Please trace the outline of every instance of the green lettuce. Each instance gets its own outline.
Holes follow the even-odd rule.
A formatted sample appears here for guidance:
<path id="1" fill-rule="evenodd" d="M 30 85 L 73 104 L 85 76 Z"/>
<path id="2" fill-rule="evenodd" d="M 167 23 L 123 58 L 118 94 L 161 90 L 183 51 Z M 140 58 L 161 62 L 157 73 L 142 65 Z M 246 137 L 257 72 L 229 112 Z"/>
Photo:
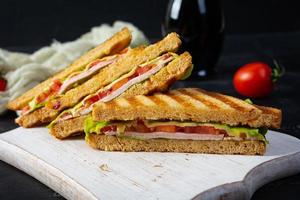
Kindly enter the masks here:
<path id="1" fill-rule="evenodd" d="M 251 99 L 248 98 L 244 100 L 246 103 L 253 104 L 253 101 L 252 103 Z"/>
<path id="2" fill-rule="evenodd" d="M 231 126 L 220 124 L 213 124 L 214 127 L 220 129 L 225 130 L 228 134 L 229 136 L 240 137 L 244 134 L 246 135 L 246 138 L 254 138 L 266 142 L 264 143 L 268 143 L 268 142 L 265 137 L 266 134 L 268 129 L 263 127 L 264 128 L 257 128 L 243 127 L 239 127 Z"/>
<path id="3" fill-rule="evenodd" d="M 98 122 L 93 120 L 91 116 L 90 116 L 86 118 L 84 122 L 84 131 L 86 135 L 90 134 L 91 133 L 99 133 L 99 130 L 104 127 L 110 124 L 109 123 L 109 122 L 102 121 Z"/>
<path id="4" fill-rule="evenodd" d="M 36 99 L 35 98 L 31 100 L 28 104 L 30 108 L 30 112 L 31 112 L 35 110 L 44 106 L 46 104 L 44 103 L 39 103 L 41 104 L 36 103 Z"/>

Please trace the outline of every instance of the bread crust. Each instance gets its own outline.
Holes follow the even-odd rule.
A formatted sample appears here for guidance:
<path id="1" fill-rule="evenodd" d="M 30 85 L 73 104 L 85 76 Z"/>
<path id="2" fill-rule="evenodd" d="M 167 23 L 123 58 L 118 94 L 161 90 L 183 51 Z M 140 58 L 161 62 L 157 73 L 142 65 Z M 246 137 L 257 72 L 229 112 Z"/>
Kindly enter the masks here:
<path id="1" fill-rule="evenodd" d="M 102 150 L 107 151 L 113 151 L 136 152 L 142 151 L 151 152 L 170 152 L 193 153 L 223 154 L 231 154 L 254 155 L 263 155 L 266 150 L 266 146 L 263 141 L 249 140 L 239 141 L 229 140 L 213 141 L 215 140 L 207 141 L 186 140 L 166 139 L 157 139 L 141 140 L 122 137 L 110 136 L 104 135 L 90 134 L 85 137 L 87 143 L 93 148 Z"/>
<path id="2" fill-rule="evenodd" d="M 58 139 L 63 139 L 67 138 L 71 136 L 77 135 L 81 135 L 83 134 L 84 126 L 84 122 L 86 118 L 90 116 L 91 115 L 86 115 L 60 122 L 59 122 L 53 125 L 49 128 L 49 132 L 55 137 Z"/>
<path id="3" fill-rule="evenodd" d="M 61 71 L 39 84 L 22 95 L 14 100 L 10 101 L 7 105 L 7 108 L 13 110 L 19 110 L 26 106 L 29 101 L 35 96 L 43 91 L 53 80 L 57 79 L 61 79 L 67 76 L 76 71 L 80 68 L 86 65 L 97 58 L 101 58 L 105 56 L 110 55 L 117 53 L 121 51 L 129 45 L 131 41 L 131 34 L 128 28 L 124 28 L 118 32 L 112 37 L 96 47 L 86 53 L 76 60 L 65 69 Z"/>
<path id="4" fill-rule="evenodd" d="M 137 84 L 131 87 L 127 90 L 120 96 L 125 97 L 129 97 L 139 95 L 139 94 L 144 95 L 150 94 L 156 91 L 162 91 L 168 89 L 173 81 L 180 79 L 187 71 L 191 67 L 192 63 L 192 59 L 190 53 L 184 52 L 186 53 L 181 54 L 178 58 L 171 62 L 165 67 L 158 72 L 142 83 Z M 60 122 L 51 126 L 50 131 L 51 134 L 60 139 L 68 137 L 80 132 L 83 133 L 84 124 L 84 120 L 91 115 L 83 116 Z"/>
<path id="5" fill-rule="evenodd" d="M 251 126 L 255 126 L 268 127 L 278 129 L 280 128 L 282 120 L 282 111 L 276 108 L 270 107 L 261 106 L 255 105 L 256 107 L 262 111 L 262 114 L 257 118 L 249 121 L 248 124 Z"/>
<path id="6" fill-rule="evenodd" d="M 50 104 L 54 105 L 58 103 L 61 104 L 59 108 L 55 110 L 47 107 L 43 107 L 26 115 L 20 117 L 16 119 L 16 123 L 24 127 L 31 127 L 47 123 L 55 119 L 56 116 L 63 110 L 74 106 L 81 100 L 86 96 L 95 92 L 99 89 L 110 83 L 119 77 L 123 74 L 128 72 L 135 67 L 143 63 L 153 59 L 164 53 L 177 51 L 181 43 L 178 34 L 172 33 L 166 37 L 162 40 L 141 50 L 141 48 L 133 49 L 130 51 L 128 53 L 125 57 L 121 58 L 114 63 L 103 69 L 96 75 L 84 83 L 68 91 L 62 96 L 51 101 Z"/>

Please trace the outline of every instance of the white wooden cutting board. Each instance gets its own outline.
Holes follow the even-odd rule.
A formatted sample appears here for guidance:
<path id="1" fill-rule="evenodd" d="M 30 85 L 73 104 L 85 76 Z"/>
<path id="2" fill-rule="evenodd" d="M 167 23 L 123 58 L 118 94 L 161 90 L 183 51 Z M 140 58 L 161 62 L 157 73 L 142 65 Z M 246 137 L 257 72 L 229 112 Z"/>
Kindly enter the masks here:
<path id="1" fill-rule="evenodd" d="M 104 152 L 92 149 L 80 138 L 62 141 L 56 139 L 49 135 L 47 128 L 39 128 L 29 129 L 19 128 L 0 135 L 0 159 L 22 170 L 50 187 L 68 199 L 191 199 L 249 199 L 257 188 L 270 181 L 300 172 L 300 140 L 281 133 L 271 131 L 266 135 L 270 143 L 264 156 L 213 155 L 203 154 L 168 153 L 138 153 Z"/>

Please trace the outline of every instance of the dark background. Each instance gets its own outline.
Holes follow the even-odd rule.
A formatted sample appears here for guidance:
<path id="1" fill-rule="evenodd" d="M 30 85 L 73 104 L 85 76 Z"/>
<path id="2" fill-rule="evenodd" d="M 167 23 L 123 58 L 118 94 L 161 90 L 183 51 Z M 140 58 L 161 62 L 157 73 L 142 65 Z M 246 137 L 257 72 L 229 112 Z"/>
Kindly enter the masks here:
<path id="1" fill-rule="evenodd" d="M 93 26 L 97 26 L 103 23 L 111 23 L 117 19 L 132 22 L 146 33 L 149 38 L 157 38 L 161 37 L 161 22 L 164 16 L 164 13 L 168 0 L 101 0 L 86 0 L 82 1 L 60 0 L 28 0 L 24 1 L 20 0 L 1 0 L 0 15 L 0 47 L 17 46 L 39 46 L 48 45 L 54 38 L 60 41 L 68 41 L 73 40 L 89 30 Z M 224 0 L 222 1 L 226 23 L 226 34 L 244 34 L 278 32 L 291 32 L 300 30 L 300 5 L 299 1 L 291 0 Z"/>
<path id="2" fill-rule="evenodd" d="M 204 81 L 189 81 L 176 85 L 199 87 L 206 89 L 218 91 L 238 97 L 231 83 L 232 76 L 236 68 L 250 61 L 257 60 L 270 61 L 271 58 L 275 58 L 287 68 L 287 73 L 278 84 L 273 93 L 267 98 L 254 100 L 255 103 L 270 106 L 278 107 L 283 109 L 283 122 L 281 131 L 300 138 L 300 109 L 299 105 L 300 65 L 300 1 L 264 0 L 222 0 L 222 4 L 226 22 L 224 46 L 217 68 L 218 73 L 213 79 Z M 20 0 L 1 0 L 0 5 L 0 47 L 20 51 L 31 52 L 42 46 L 50 44 L 54 38 L 61 42 L 74 40 L 84 33 L 88 32 L 91 27 L 106 23 L 111 23 L 116 20 L 130 21 L 143 30 L 149 39 L 153 40 L 161 38 L 161 23 L 168 0 L 107 0 L 103 1 L 91 0 L 80 1 L 60 0 L 43 1 L 31 0 L 24 1 Z M 0 161 L 0 199 L 62 199 L 62 197 L 26 174 Z M 299 199 L 300 193 L 300 173 L 265 185 L 254 194 L 253 199 Z M 16 127 L 12 120 L 16 117 L 12 111 L 0 117 L 0 133 Z"/>

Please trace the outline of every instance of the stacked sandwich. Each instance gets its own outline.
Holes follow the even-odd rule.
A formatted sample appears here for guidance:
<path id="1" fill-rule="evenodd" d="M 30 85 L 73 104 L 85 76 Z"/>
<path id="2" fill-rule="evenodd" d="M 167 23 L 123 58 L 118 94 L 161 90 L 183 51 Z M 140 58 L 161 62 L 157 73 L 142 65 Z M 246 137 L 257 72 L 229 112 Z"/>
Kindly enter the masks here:
<path id="1" fill-rule="evenodd" d="M 128 29 L 124 28 L 102 44 L 88 52 L 61 72 L 32 89 L 17 99 L 9 103 L 8 107 L 13 110 L 21 110 L 21 116 L 15 120 L 21 126 L 30 127 L 47 124 L 51 134 L 60 139 L 79 134 L 86 134 L 86 140 L 92 147 L 112 151 L 157 151 L 180 152 L 238 154 L 264 154 L 266 147 L 265 135 L 268 127 L 279 128 L 281 121 L 281 111 L 273 108 L 258 106 L 249 103 L 229 96 L 193 88 L 186 88 L 167 91 L 174 82 L 188 77 L 192 69 L 192 59 L 189 53 L 176 54 L 181 42 L 177 34 L 171 33 L 162 40 L 147 47 L 143 46 L 132 49 L 128 48 L 131 39 L 131 35 Z"/>

